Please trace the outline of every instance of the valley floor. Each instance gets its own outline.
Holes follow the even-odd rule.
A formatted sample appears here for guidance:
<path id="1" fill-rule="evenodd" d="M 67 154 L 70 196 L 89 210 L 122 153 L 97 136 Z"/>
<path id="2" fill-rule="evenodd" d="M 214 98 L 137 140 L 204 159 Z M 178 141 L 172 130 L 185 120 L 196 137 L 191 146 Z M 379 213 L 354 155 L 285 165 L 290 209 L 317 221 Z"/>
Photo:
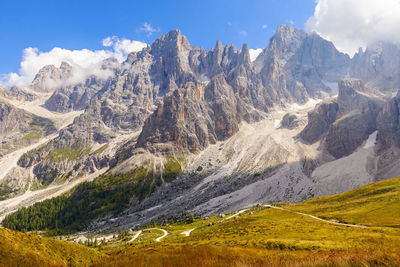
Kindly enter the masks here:
<path id="1" fill-rule="evenodd" d="M 300 204 L 288 204 L 260 205 L 230 214 L 195 219 L 189 216 L 187 221 L 172 222 L 162 225 L 149 225 L 142 229 L 124 231 L 106 236 L 97 235 L 91 236 L 85 241 L 91 248 L 63 241 L 52 241 L 48 239 L 1 229 L 0 249 L 11 253 L 0 255 L 0 265 L 9 266 L 24 260 L 17 254 L 22 249 L 27 257 L 33 257 L 30 251 L 44 255 L 39 249 L 46 249 L 47 242 L 57 242 L 56 250 L 61 243 L 68 247 L 66 252 L 78 249 L 80 253 L 67 260 L 56 252 L 51 254 L 56 265 L 35 258 L 35 266 L 60 266 L 64 265 L 83 266 L 265 266 L 400 266 L 400 178 L 394 178 L 362 187 L 339 195 L 315 198 Z M 34 248 L 30 247 L 33 240 L 41 245 Z M 75 236 L 64 236 L 63 238 L 78 241 Z"/>

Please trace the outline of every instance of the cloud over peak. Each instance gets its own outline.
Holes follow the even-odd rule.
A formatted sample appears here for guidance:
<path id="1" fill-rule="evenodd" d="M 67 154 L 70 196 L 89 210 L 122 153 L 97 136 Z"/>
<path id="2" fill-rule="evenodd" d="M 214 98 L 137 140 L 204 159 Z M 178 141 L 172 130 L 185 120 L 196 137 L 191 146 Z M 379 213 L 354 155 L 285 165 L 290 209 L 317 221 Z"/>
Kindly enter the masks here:
<path id="1" fill-rule="evenodd" d="M 378 41 L 386 41 L 400 43 L 400 35 L 396 33 L 400 32 L 400 0 L 320 0 L 316 0 L 316 8 L 313 16 L 309 18 L 305 25 L 306 30 L 310 32 L 315 32 L 319 34 L 323 37 L 333 42 L 338 49 L 352 56 L 360 47 L 364 48 Z"/>
<path id="2" fill-rule="evenodd" d="M 39 49 L 30 47 L 24 49 L 22 59 L 20 66 L 19 73 L 9 73 L 0 75 L 0 85 L 11 86 L 16 85 L 20 87 L 28 86 L 41 68 L 47 65 L 53 65 L 57 67 L 64 61 L 71 65 L 82 73 L 90 75 L 95 73 L 96 70 L 101 61 L 108 58 L 115 58 L 122 63 L 130 52 L 139 51 L 146 47 L 146 43 L 125 39 L 121 39 L 115 36 L 104 38 L 102 42 L 105 49 L 97 50 L 90 50 L 86 49 L 76 50 L 70 50 L 56 47 L 46 52 L 39 51 Z"/>

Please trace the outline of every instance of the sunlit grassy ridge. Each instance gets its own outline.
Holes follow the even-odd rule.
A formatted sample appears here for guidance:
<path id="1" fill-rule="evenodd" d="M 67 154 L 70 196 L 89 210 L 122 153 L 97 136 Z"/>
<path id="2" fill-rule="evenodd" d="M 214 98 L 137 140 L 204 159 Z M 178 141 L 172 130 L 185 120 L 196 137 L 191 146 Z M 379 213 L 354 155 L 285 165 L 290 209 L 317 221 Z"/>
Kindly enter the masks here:
<path id="1" fill-rule="evenodd" d="M 330 219 L 335 219 L 344 222 L 354 224 L 361 224 L 371 226 L 381 226 L 400 227 L 400 177 L 374 183 L 337 195 L 314 198 L 303 203 L 288 206 L 290 209 Z"/>
<path id="2" fill-rule="evenodd" d="M 99 266 L 103 264 L 114 266 L 124 266 L 135 263 L 135 266 L 382 266 L 398 266 L 400 262 L 400 230 L 395 228 L 356 228 L 334 225 L 290 212 L 269 208 L 260 207 L 251 210 L 234 219 L 224 221 L 220 218 L 198 219 L 193 223 L 189 224 L 181 223 L 159 227 L 168 231 L 169 235 L 159 243 L 155 242 L 155 238 L 161 235 L 160 231 L 152 230 L 131 244 L 117 247 L 108 252 L 107 264 L 103 261 L 98 262 Z M 180 234 L 185 230 L 196 228 L 188 238 Z"/>
<path id="3" fill-rule="evenodd" d="M 90 266 L 95 260 L 99 260 L 102 254 L 96 250 L 88 248 L 84 246 L 69 242 L 59 241 L 47 238 L 43 238 L 32 234 L 26 234 L 6 229 L 0 227 L 0 266 L 75 266 Z"/>
<path id="4" fill-rule="evenodd" d="M 141 237 L 132 244 L 112 250 L 107 261 L 114 266 L 121 266 L 135 262 L 136 266 L 400 266 L 400 230 L 397 223 L 400 219 L 398 201 L 400 179 L 396 178 L 372 184 L 340 195 L 313 199 L 302 204 L 280 205 L 289 210 L 280 210 L 264 207 L 254 208 L 233 219 L 225 220 L 214 216 L 206 220 L 201 218 L 190 224 L 178 223 L 160 227 L 168 231 L 169 235 L 160 243 L 154 242 L 154 234 Z M 291 209 L 328 218 L 340 218 L 336 215 L 348 216 L 352 220 L 341 220 L 357 224 L 366 224 L 374 227 L 358 228 L 335 225 L 292 212 Z M 182 236 L 182 231 L 195 228 L 189 237 Z M 327 216 L 333 212 L 335 216 Z"/>

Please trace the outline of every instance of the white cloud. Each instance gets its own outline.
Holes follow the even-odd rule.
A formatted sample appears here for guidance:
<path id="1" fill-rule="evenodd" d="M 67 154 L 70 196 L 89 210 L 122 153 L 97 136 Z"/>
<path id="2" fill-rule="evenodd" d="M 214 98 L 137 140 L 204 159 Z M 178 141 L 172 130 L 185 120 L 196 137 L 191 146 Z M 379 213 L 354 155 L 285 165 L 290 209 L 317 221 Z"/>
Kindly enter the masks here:
<path id="1" fill-rule="evenodd" d="M 291 20 L 288 22 L 292 25 L 294 25 L 296 23 L 292 20 Z"/>
<path id="2" fill-rule="evenodd" d="M 137 30 L 142 31 L 146 33 L 148 35 L 146 36 L 150 36 L 154 33 L 156 33 L 160 31 L 160 29 L 152 26 L 150 23 L 145 22 L 142 27 Z"/>
<path id="3" fill-rule="evenodd" d="M 57 67 L 64 61 L 73 66 L 74 70 L 74 81 L 76 82 L 85 78 L 87 75 L 96 74 L 100 76 L 104 76 L 105 72 L 99 72 L 99 65 L 104 59 L 111 58 L 115 58 L 120 62 L 124 60 L 130 52 L 142 50 L 147 44 L 132 40 L 122 39 L 114 36 L 105 38 L 102 43 L 104 47 L 110 48 L 109 49 L 97 50 L 92 51 L 87 49 L 77 50 L 70 50 L 56 47 L 49 51 L 45 52 L 40 51 L 36 48 L 29 47 L 23 50 L 22 60 L 20 66 L 19 73 L 0 74 L 0 85 L 11 86 L 16 85 L 22 87 L 29 85 L 41 68 L 47 65 L 53 65 Z"/>
<path id="4" fill-rule="evenodd" d="M 264 25 L 266 24 L 262 25 L 262 29 L 267 29 L 268 27 L 268 25 Z"/>
<path id="5" fill-rule="evenodd" d="M 239 34 L 241 37 L 246 37 L 247 35 L 247 31 L 243 30 L 241 30 L 240 29 Z"/>
<path id="6" fill-rule="evenodd" d="M 249 52 L 251 61 L 254 61 L 262 51 L 264 49 L 258 48 L 256 49 L 249 49 Z"/>
<path id="7" fill-rule="evenodd" d="M 104 39 L 103 38 L 102 44 L 104 47 L 108 47 L 112 46 L 113 42 L 113 39 L 115 36 L 111 37 L 108 37 Z"/>
<path id="8" fill-rule="evenodd" d="M 124 39 L 125 38 L 121 39 L 115 36 L 104 38 L 102 42 L 103 46 L 108 47 L 112 47 L 113 51 L 113 53 L 112 57 L 116 58 L 117 59 L 121 62 L 126 58 L 128 54 L 135 51 L 139 51 L 148 46 L 146 45 L 148 44 L 141 42 L 132 40 Z"/>
<path id="9" fill-rule="evenodd" d="M 314 14 L 306 23 L 305 28 L 309 31 L 315 31 L 323 37 L 333 42 L 338 49 L 352 55 L 361 47 L 365 49 L 367 45 L 372 45 L 378 41 L 388 41 L 400 43 L 400 8 L 400 0 L 316 0 L 316 6 Z"/>

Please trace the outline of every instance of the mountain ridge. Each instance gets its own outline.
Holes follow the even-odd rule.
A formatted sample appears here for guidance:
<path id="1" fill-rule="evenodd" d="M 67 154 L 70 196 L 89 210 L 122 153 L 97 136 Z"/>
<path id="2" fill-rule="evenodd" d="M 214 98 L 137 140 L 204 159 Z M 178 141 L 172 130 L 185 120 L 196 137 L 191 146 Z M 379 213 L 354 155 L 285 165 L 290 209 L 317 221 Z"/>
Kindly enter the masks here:
<path id="1" fill-rule="evenodd" d="M 397 176 L 399 143 L 397 139 L 397 96 L 392 98 L 389 88 L 397 83 L 391 78 L 397 69 L 386 53 L 397 53 L 393 46 L 383 46 L 382 59 L 375 75 L 370 75 L 370 62 L 375 58 L 370 52 L 360 53 L 352 59 L 337 50 L 332 43 L 314 34 L 308 34 L 287 25 L 282 25 L 256 60 L 252 63 L 246 43 L 240 51 L 233 45 L 223 45 L 219 40 L 211 51 L 191 45 L 186 37 L 177 29 L 157 38 L 155 42 L 141 51 L 131 53 L 123 63 L 110 59 L 104 60 L 98 67 L 102 72 L 85 77 L 83 81 L 73 83 L 76 72 L 68 63 L 62 63 L 60 67 L 45 66 L 35 78 L 30 89 L 46 100 L 44 106 L 52 112 L 68 114 L 72 111 L 83 111 L 71 124 L 60 130 L 57 137 L 20 157 L 17 168 L 27 170 L 37 179 L 41 187 L 68 184 L 103 170 L 117 182 L 120 177 L 143 168 L 146 174 L 137 182 L 133 175 L 122 181 L 121 186 L 132 184 L 147 194 L 131 195 L 126 209 L 115 218 L 110 214 L 95 219 L 87 229 L 102 231 L 122 224 L 127 226 L 168 219 L 168 217 L 183 216 L 190 211 L 200 215 L 241 208 L 245 205 L 261 201 L 281 201 L 298 202 L 317 195 L 339 193 L 384 177 Z M 179 173 L 167 179 L 165 164 L 179 164 Z M 4 202 L 2 214 L 18 207 L 10 198 Z M 376 131 L 376 146 L 366 149 L 362 147 Z M 356 161 L 356 169 L 343 163 L 346 158 Z M 15 98 L 15 94 L 3 94 L 5 98 Z M 339 167 L 338 175 L 329 171 Z M 93 181 L 101 184 L 101 176 Z M 26 102 L 31 99 L 26 90 Z M 386 76 L 387 68 L 394 70 Z"/>

